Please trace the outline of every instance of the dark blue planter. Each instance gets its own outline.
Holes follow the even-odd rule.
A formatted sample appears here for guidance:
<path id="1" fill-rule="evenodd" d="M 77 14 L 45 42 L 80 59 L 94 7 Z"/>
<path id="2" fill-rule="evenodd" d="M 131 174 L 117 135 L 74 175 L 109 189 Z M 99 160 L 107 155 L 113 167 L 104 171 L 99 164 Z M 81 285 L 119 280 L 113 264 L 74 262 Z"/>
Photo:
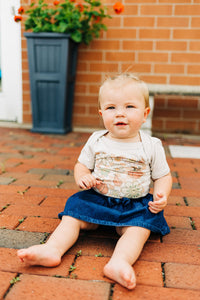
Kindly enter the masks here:
<path id="1" fill-rule="evenodd" d="M 68 34 L 52 33 L 23 33 L 27 40 L 30 83 L 31 92 L 32 112 L 33 125 L 32 132 L 63 134 L 72 131 L 72 120 L 73 106 L 74 90 L 77 58 L 78 44 L 71 40 Z"/>

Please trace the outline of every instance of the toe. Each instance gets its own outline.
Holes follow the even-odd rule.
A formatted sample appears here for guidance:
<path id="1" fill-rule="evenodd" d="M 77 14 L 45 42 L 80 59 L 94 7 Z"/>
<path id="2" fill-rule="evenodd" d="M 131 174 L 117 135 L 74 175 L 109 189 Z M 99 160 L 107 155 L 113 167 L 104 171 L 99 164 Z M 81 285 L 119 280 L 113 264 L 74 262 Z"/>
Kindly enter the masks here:
<path id="1" fill-rule="evenodd" d="M 22 250 L 18 250 L 17 253 L 18 256 L 22 261 L 25 256 L 25 252 L 24 249 L 20 249 Z"/>
<path id="2" fill-rule="evenodd" d="M 136 285 L 136 280 L 134 274 L 130 274 L 126 273 L 128 274 L 122 274 L 121 278 L 122 277 L 124 281 L 124 286 L 128 288 L 129 289 L 134 289 Z"/>
<path id="3" fill-rule="evenodd" d="M 136 282 L 134 281 L 127 283 L 127 288 L 130 289 L 134 289 L 136 286 Z"/>

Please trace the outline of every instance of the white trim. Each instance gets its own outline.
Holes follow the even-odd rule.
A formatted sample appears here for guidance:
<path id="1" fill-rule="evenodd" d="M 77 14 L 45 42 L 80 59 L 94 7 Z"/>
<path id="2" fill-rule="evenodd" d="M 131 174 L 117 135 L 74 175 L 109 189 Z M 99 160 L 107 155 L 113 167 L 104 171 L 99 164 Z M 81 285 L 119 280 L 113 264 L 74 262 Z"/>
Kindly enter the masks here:
<path id="1" fill-rule="evenodd" d="M 1 58 L 2 80 L 2 90 L 0 93 L 0 120 L 16 121 L 20 123 L 22 122 L 22 77 L 21 54 L 21 27 L 20 23 L 14 22 L 14 15 L 17 10 L 20 6 L 20 0 L 0 0 L 0 24 L 1 46 Z"/>
<path id="2" fill-rule="evenodd" d="M 193 96 L 200 95 L 200 86 L 196 86 L 180 85 L 176 85 L 158 84 L 148 84 L 149 92 L 152 95 L 158 94 L 162 94 L 181 95 L 189 95 Z"/>
<path id="3" fill-rule="evenodd" d="M 30 130 L 32 128 L 32 124 L 26 123 L 19 123 L 7 121 L 0 121 L 0 128 L 13 128 L 26 129 Z"/>
<path id="4" fill-rule="evenodd" d="M 200 147 L 194 146 L 189 146 L 173 145 L 169 145 L 169 147 L 170 153 L 173 158 L 189 158 L 200 159 Z"/>

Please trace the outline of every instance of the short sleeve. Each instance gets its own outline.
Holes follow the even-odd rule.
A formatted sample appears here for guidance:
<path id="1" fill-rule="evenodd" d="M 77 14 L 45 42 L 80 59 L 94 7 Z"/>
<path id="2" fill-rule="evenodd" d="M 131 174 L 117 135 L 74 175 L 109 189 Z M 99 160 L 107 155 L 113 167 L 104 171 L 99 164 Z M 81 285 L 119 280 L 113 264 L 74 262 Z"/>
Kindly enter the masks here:
<path id="1" fill-rule="evenodd" d="M 86 143 L 83 148 L 78 158 L 78 161 L 87 167 L 88 169 L 93 170 L 94 168 L 94 153 L 93 148 L 91 143 L 92 139 L 92 136 L 91 136 Z"/>
<path id="2" fill-rule="evenodd" d="M 93 170 L 94 170 L 95 160 L 95 148 L 97 140 L 107 132 L 106 130 L 101 130 L 93 133 L 89 138 L 82 150 L 78 159 L 79 162 L 85 165 L 88 169 Z"/>
<path id="3" fill-rule="evenodd" d="M 167 162 L 165 153 L 164 149 L 160 140 L 156 139 L 156 141 L 153 146 L 154 148 L 151 164 L 151 176 L 153 180 L 155 180 L 162 177 L 166 175 L 170 172 L 170 169 Z"/>

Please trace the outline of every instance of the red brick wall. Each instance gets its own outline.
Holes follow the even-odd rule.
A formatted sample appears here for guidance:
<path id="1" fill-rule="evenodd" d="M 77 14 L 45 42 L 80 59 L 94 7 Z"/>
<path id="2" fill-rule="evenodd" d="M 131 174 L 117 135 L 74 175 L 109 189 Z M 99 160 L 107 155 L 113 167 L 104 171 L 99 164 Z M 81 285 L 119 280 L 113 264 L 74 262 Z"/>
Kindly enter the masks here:
<path id="1" fill-rule="evenodd" d="M 154 97 L 155 105 L 153 116 L 152 127 L 154 132 L 162 132 L 185 133 L 200 134 L 200 97 L 184 96 L 163 95 L 159 95 Z"/>
<path id="2" fill-rule="evenodd" d="M 103 32 L 100 39 L 93 41 L 89 47 L 81 45 L 79 51 L 75 95 L 73 122 L 73 126 L 90 127 L 98 127 L 100 122 L 96 115 L 97 111 L 97 97 L 99 85 L 107 73 L 118 72 L 129 70 L 138 73 L 148 83 L 154 84 L 187 85 L 200 85 L 200 79 L 200 0 L 139 0 L 135 1 L 131 0 L 121 0 L 125 7 L 124 13 L 117 15 L 113 12 L 112 6 L 117 1 L 113 0 L 104 0 L 109 8 L 109 12 L 114 17 L 106 22 L 108 28 L 108 32 Z M 22 36 L 22 57 L 23 79 L 23 97 L 24 111 L 23 118 L 24 122 L 31 122 L 30 98 L 26 42 Z M 26 9 L 31 0 L 21 0 L 21 3 Z M 180 121 L 181 123 L 183 119 L 182 113 L 179 111 Z M 191 114 L 192 122 L 196 124 L 196 121 Z M 175 121 L 178 122 L 178 116 Z M 157 105 L 157 100 L 155 110 Z"/>

